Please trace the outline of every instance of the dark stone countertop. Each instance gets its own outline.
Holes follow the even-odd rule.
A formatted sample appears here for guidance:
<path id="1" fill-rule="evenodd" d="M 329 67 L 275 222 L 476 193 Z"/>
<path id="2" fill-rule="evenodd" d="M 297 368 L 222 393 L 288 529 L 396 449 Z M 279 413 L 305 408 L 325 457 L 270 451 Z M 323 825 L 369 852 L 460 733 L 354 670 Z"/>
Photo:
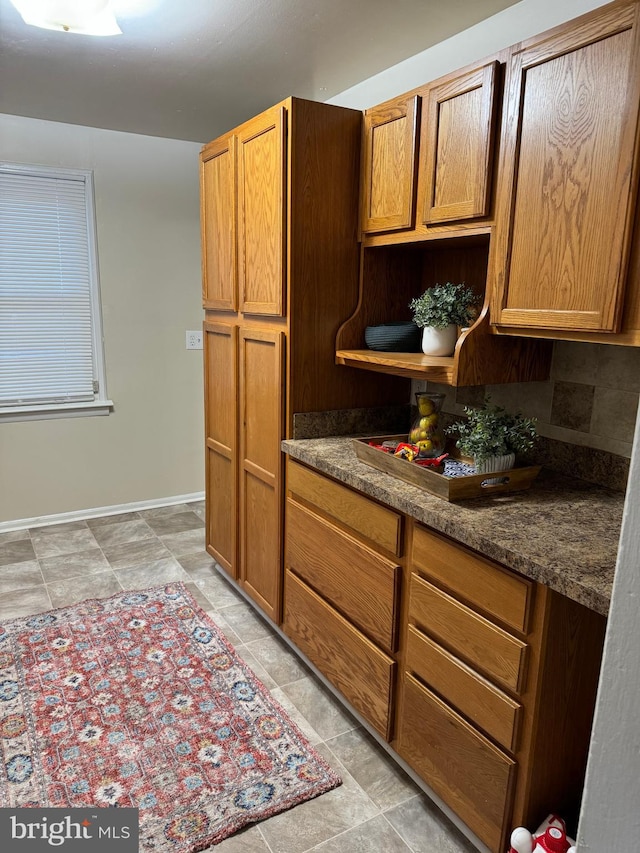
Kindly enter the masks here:
<path id="1" fill-rule="evenodd" d="M 350 437 L 286 440 L 281 448 L 292 457 L 421 522 L 463 544 L 531 578 L 604 615 L 608 613 L 624 503 L 624 494 L 543 469 L 528 491 L 450 502 L 363 463 L 356 457 Z"/>

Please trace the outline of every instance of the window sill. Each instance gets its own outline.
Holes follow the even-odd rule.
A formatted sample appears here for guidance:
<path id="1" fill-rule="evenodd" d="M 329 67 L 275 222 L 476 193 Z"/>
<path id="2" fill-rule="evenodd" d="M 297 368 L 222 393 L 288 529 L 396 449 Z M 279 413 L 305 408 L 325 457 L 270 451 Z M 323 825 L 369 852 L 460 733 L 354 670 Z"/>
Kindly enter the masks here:
<path id="1" fill-rule="evenodd" d="M 51 404 L 28 406 L 16 406 L 0 408 L 0 423 L 61 418 L 103 416 L 110 414 L 114 405 L 111 400 L 101 400 L 99 401 L 85 402 L 66 404 Z"/>

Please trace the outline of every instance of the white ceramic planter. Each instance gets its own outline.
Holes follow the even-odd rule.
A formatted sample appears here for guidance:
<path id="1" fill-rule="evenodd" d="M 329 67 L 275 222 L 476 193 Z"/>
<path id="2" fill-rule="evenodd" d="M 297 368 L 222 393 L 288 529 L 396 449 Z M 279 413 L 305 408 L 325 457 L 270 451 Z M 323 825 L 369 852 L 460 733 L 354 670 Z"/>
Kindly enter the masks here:
<path id="1" fill-rule="evenodd" d="M 500 456 L 490 457 L 479 462 L 475 463 L 476 473 L 490 473 L 498 471 L 505 471 L 513 468 L 515 461 L 515 454 L 511 453 Z M 485 481 L 489 484 L 499 484 L 502 478 L 496 478 Z"/>
<path id="2" fill-rule="evenodd" d="M 456 345 L 458 328 L 454 323 L 442 328 L 428 327 L 423 327 L 422 346 L 422 350 L 424 354 L 434 356 L 449 356 L 453 354 Z"/>

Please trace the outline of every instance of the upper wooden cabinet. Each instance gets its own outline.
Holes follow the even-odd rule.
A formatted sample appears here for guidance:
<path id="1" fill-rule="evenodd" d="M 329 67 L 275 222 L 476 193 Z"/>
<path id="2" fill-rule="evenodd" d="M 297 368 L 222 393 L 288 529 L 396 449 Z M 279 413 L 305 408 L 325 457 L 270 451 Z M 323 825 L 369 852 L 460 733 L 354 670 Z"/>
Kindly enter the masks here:
<path id="1" fill-rule="evenodd" d="M 493 150 L 499 82 L 499 63 L 492 61 L 445 77 L 408 95 L 365 111 L 362 192 L 362 230 L 365 235 L 404 230 L 424 237 L 433 226 L 487 217 L 490 211 Z"/>
<path id="2" fill-rule="evenodd" d="M 215 141 L 204 147 L 201 156 L 201 219 L 203 258 L 203 304 L 205 308 L 242 312 L 260 315 L 281 316 L 285 313 L 286 187 L 286 131 L 287 113 L 284 106 L 277 106 L 241 126 L 235 133 Z"/>
<path id="3" fill-rule="evenodd" d="M 243 126 L 238 135 L 238 259 L 240 307 L 246 313 L 282 316 L 285 311 L 285 270 L 284 266 L 286 206 L 285 202 L 286 160 L 285 140 L 286 136 L 286 111 L 282 105 L 262 114 Z"/>
<path id="4" fill-rule="evenodd" d="M 499 63 L 494 61 L 429 88 L 427 97 L 423 103 L 420 151 L 418 211 L 421 225 L 486 217 L 490 212 L 493 148 Z"/>
<path id="5" fill-rule="evenodd" d="M 413 227 L 415 188 L 417 127 L 420 100 L 417 95 L 411 98 L 403 98 L 364 112 L 364 143 L 362 195 L 362 231 L 368 233 L 406 229 Z"/>
<path id="6" fill-rule="evenodd" d="M 236 141 L 234 135 L 214 141 L 202 153 L 200 177 L 201 189 L 202 292 L 204 308 L 234 311 L 237 309 L 236 198 Z"/>
<path id="7" fill-rule="evenodd" d="M 615 3 L 515 48 L 508 62 L 506 82 L 507 100 L 502 128 L 502 147 L 495 231 L 489 268 L 489 285 L 493 293 L 491 310 L 492 322 L 517 330 L 553 330 L 573 332 L 617 332 L 621 324 L 637 182 L 637 144 L 640 86 L 638 2 Z"/>

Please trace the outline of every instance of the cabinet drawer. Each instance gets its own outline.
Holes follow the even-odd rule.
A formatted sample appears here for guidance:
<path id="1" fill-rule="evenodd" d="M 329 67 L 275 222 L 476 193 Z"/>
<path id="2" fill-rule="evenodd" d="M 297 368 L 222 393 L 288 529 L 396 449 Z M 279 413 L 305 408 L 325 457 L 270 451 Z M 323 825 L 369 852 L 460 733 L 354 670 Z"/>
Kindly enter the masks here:
<path id="1" fill-rule="evenodd" d="M 510 809 L 515 771 L 515 762 L 496 747 L 411 676 L 406 674 L 403 687 L 403 696 L 398 745 L 398 752 L 420 775 L 439 797 L 450 806 L 453 810 L 486 845 L 495 851 L 505 849 L 505 835 L 509 828 Z"/>
<path id="2" fill-rule="evenodd" d="M 519 717 L 521 710 L 521 705 L 503 693 L 455 657 L 410 625 L 407 639 L 406 668 L 424 681 L 458 711 L 511 752 L 515 752 Z"/>
<path id="3" fill-rule="evenodd" d="M 415 566 L 473 605 L 477 606 L 520 632 L 527 633 L 534 583 L 507 570 L 442 537 L 416 524 L 414 531 L 412 561 Z"/>
<path id="4" fill-rule="evenodd" d="M 286 522 L 286 566 L 326 599 L 347 618 L 374 640 L 391 652 L 396 649 L 396 595 L 399 567 L 299 504 L 288 498 Z"/>
<path id="5" fill-rule="evenodd" d="M 409 621 L 427 633 L 432 635 L 446 646 L 502 684 L 516 691 L 520 690 L 523 682 L 525 657 L 527 645 L 414 574 L 411 578 L 409 613 Z"/>
<path id="6" fill-rule="evenodd" d="M 290 492 L 302 498 L 349 527 L 358 535 L 365 537 L 393 554 L 400 555 L 401 541 L 401 519 L 400 515 L 374 502 L 354 491 L 306 468 L 289 459 L 287 470 L 287 487 Z"/>
<path id="7" fill-rule="evenodd" d="M 390 736 L 391 704 L 395 670 L 395 662 L 381 651 L 301 581 L 287 571 L 285 577 L 285 604 L 284 629 L 298 647 L 344 696 L 353 707 L 387 740 Z"/>

